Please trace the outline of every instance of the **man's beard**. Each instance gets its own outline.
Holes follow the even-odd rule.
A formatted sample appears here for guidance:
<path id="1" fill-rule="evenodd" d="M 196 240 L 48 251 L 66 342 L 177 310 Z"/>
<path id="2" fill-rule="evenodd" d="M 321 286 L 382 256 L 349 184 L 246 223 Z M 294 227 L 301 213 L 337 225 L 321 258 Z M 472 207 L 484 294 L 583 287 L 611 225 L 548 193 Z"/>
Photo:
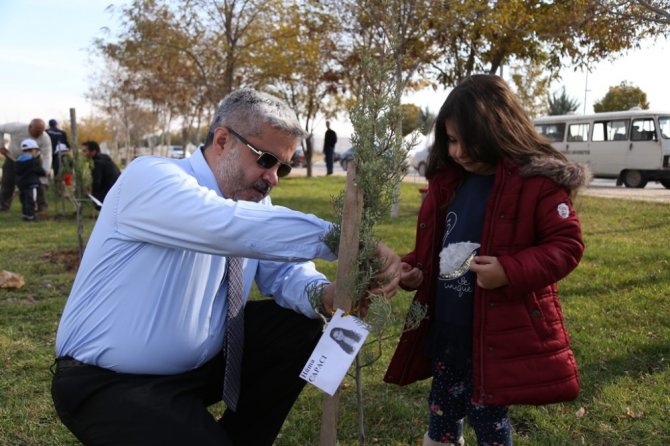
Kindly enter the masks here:
<path id="1" fill-rule="evenodd" d="M 221 159 L 217 164 L 215 173 L 217 180 L 225 186 L 221 191 L 227 199 L 242 200 L 259 202 L 269 194 L 270 190 L 270 185 L 263 181 L 256 181 L 252 183 L 246 183 L 244 172 L 239 166 L 239 151 L 235 150 L 230 156 L 225 159 Z M 248 192 L 251 190 L 258 192 L 250 197 L 248 197 Z"/>

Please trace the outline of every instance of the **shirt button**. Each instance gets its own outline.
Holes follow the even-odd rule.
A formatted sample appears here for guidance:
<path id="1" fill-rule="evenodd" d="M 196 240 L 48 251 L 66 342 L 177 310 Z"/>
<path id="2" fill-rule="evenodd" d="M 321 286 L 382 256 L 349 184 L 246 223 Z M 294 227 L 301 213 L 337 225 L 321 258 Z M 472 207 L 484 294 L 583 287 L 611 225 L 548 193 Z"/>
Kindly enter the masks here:
<path id="1" fill-rule="evenodd" d="M 421 262 L 418 262 L 416 265 L 417 268 L 421 270 L 423 269 L 423 266 Z"/>
<path id="2" fill-rule="evenodd" d="M 532 318 L 537 319 L 541 318 L 542 314 L 541 311 L 536 309 L 537 310 L 533 310 L 531 313 Z"/>
<path id="3" fill-rule="evenodd" d="M 420 229 L 425 229 L 426 225 L 425 223 L 420 223 L 419 226 Z"/>
<path id="4" fill-rule="evenodd" d="M 492 352 L 496 349 L 492 346 L 488 346 L 487 349 L 490 352 Z"/>
<path id="5" fill-rule="evenodd" d="M 503 212 L 501 212 L 499 216 L 499 217 L 501 220 L 505 219 L 505 213 Z"/>
<path id="6" fill-rule="evenodd" d="M 496 305 L 496 303 L 494 302 L 490 302 L 489 305 L 491 308 L 495 307 Z"/>

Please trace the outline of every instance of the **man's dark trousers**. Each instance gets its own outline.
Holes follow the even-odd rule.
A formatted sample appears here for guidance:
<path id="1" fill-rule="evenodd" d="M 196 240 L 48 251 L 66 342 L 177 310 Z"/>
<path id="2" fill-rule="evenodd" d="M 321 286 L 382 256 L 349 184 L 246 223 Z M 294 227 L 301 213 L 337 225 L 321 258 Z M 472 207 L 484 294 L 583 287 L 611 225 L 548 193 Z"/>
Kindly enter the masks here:
<path id="1" fill-rule="evenodd" d="M 218 422 L 207 410 L 208 406 L 221 400 L 225 361 L 221 354 L 199 368 L 179 375 L 135 375 L 119 373 L 62 359 L 58 362 L 52 384 L 52 395 L 56 409 L 63 422 L 84 445 L 129 445 L 271 446 L 289 412 L 305 383 L 299 376 L 321 333 L 322 323 L 280 307 L 272 301 L 252 301 L 247 303 L 245 310 L 245 346 L 242 367 L 241 393 L 236 412 L 226 411 Z"/>

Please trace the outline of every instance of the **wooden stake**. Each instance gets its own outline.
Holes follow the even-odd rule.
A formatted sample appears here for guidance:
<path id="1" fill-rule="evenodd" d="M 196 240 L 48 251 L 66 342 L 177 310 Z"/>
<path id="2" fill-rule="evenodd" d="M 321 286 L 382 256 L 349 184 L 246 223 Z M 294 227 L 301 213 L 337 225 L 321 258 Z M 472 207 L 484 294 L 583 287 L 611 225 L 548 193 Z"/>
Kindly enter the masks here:
<path id="1" fill-rule="evenodd" d="M 363 206 L 363 194 L 358 183 L 357 166 L 355 159 L 349 163 L 347 171 L 347 179 L 343 207 L 343 213 L 339 246 L 338 265 L 335 286 L 334 309 L 340 308 L 346 312 L 350 311 L 352 307 L 354 282 L 358 272 L 357 263 L 359 248 L 359 237 Z M 323 412 L 321 419 L 320 446 L 337 446 L 337 434 L 339 395 L 339 388 L 334 396 L 324 395 Z"/>

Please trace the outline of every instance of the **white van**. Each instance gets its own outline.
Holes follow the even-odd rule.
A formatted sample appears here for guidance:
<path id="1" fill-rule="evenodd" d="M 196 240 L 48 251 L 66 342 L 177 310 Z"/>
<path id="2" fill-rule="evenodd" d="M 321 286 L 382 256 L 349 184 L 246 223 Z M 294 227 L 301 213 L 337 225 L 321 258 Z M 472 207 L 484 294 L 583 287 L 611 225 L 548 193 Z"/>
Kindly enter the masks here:
<path id="1" fill-rule="evenodd" d="M 623 184 L 627 187 L 636 188 L 644 188 L 648 181 L 657 181 L 670 190 L 670 112 L 657 112 L 636 109 L 631 111 L 599 113 L 590 115 L 562 115 L 542 117 L 534 120 L 534 124 L 537 131 L 548 138 L 556 149 L 564 153 L 569 159 L 589 165 L 595 178 L 617 178 L 617 185 Z"/>

